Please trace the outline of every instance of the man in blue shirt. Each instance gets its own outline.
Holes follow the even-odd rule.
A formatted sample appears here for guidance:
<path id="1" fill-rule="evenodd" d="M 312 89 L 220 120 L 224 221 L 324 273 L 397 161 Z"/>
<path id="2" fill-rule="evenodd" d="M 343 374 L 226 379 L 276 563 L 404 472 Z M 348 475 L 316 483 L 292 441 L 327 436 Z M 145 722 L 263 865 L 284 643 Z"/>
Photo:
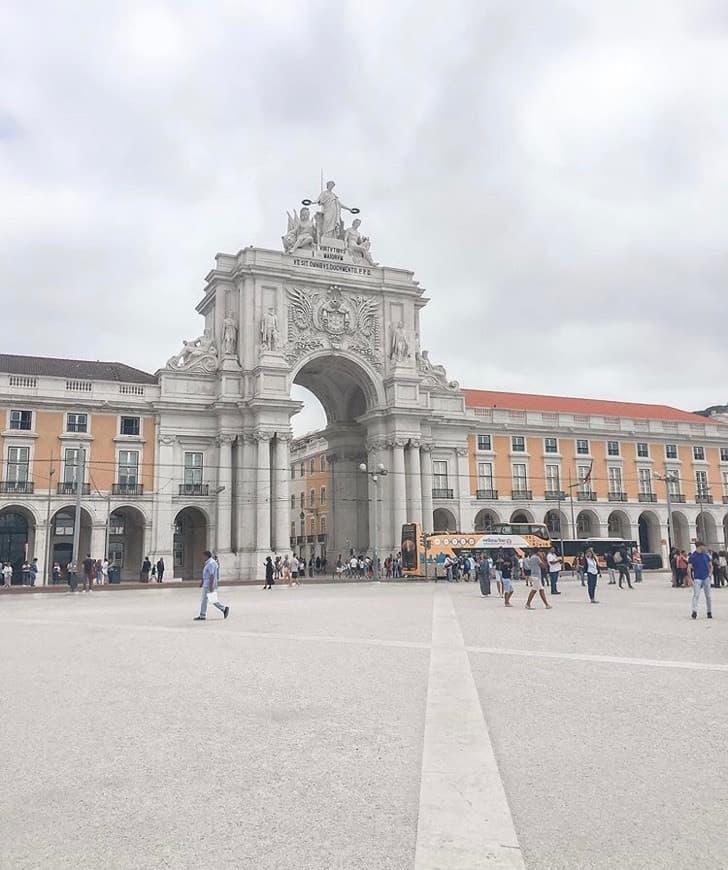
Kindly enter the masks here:
<path id="1" fill-rule="evenodd" d="M 200 585 L 203 589 L 200 610 L 200 614 L 193 619 L 197 621 L 205 620 L 208 603 L 208 595 L 215 598 L 211 603 L 223 613 L 224 619 L 228 617 L 230 608 L 218 601 L 216 595 L 219 581 L 219 568 L 218 564 L 210 551 L 205 551 L 204 554 L 206 561 L 203 570 L 203 576 Z"/>
<path id="2" fill-rule="evenodd" d="M 707 618 L 712 618 L 710 582 L 713 571 L 712 559 L 705 549 L 702 541 L 696 541 L 696 549 L 690 556 L 688 560 L 693 574 L 692 618 L 696 619 L 701 588 L 704 592 L 706 601 Z"/>

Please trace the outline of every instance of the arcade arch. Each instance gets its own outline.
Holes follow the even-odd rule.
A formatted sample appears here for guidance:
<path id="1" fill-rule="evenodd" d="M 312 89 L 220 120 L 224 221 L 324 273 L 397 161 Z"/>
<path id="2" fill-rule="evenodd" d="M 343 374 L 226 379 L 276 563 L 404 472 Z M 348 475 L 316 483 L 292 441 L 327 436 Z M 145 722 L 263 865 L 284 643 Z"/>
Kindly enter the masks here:
<path id="1" fill-rule="evenodd" d="M 183 579 L 200 579 L 204 560 L 203 552 L 208 548 L 208 540 L 209 522 L 206 513 L 200 508 L 196 506 L 187 506 L 177 513 L 174 523 L 173 560 L 174 576 Z"/>
<path id="2" fill-rule="evenodd" d="M 497 513 L 491 509 L 482 509 L 476 514 L 474 522 L 474 531 L 479 532 L 489 532 L 495 524 L 499 523 L 500 519 Z"/>
<path id="3" fill-rule="evenodd" d="M 144 552 L 145 542 L 145 516 L 138 508 L 131 506 L 122 506 L 114 509 L 110 515 L 108 532 L 109 548 L 108 558 L 111 564 L 121 568 L 121 580 L 138 580 L 143 559 L 147 554 L 154 561 L 153 554 Z"/>
<path id="4" fill-rule="evenodd" d="M 672 545 L 689 553 L 690 545 L 690 533 L 688 520 L 682 512 L 676 511 L 672 511 Z"/>
<path id="5" fill-rule="evenodd" d="M 547 511 L 544 517 L 544 521 L 552 538 L 561 538 L 568 537 L 568 522 L 563 512 L 556 509 L 552 509 Z"/>
<path id="6" fill-rule="evenodd" d="M 599 520 L 595 512 L 590 510 L 581 510 L 576 518 L 576 530 L 577 538 L 582 539 L 589 538 L 600 537 L 600 527 Z"/>
<path id="7" fill-rule="evenodd" d="M 35 518 L 31 511 L 21 505 L 10 505 L 0 510 L 0 563 L 10 562 L 14 570 L 12 581 L 12 585 L 20 585 L 22 581 L 20 567 L 25 560 L 34 557 L 36 523 Z"/>
<path id="8" fill-rule="evenodd" d="M 718 545 L 717 532 L 717 525 L 715 519 L 712 514 L 707 511 L 699 512 L 696 522 L 696 532 L 697 538 L 703 541 L 707 546 L 714 547 Z"/>
<path id="9" fill-rule="evenodd" d="M 534 523 L 534 518 L 532 513 L 524 509 L 520 509 L 513 512 L 510 519 L 510 523 Z"/>
<path id="10" fill-rule="evenodd" d="M 660 527 L 659 519 L 655 513 L 651 511 L 643 511 L 638 518 L 638 536 L 640 549 L 644 552 L 650 552 L 657 553 L 661 552 Z"/>
<path id="11" fill-rule="evenodd" d="M 632 533 L 631 524 L 628 516 L 624 511 L 616 510 L 610 513 L 608 519 L 608 537 L 621 538 L 627 540 L 632 539 Z"/>
<path id="12" fill-rule="evenodd" d="M 452 512 L 445 508 L 436 508 L 433 513 L 433 532 L 454 532 L 458 530 L 456 519 Z"/>
<path id="13" fill-rule="evenodd" d="M 75 506 L 71 504 L 57 510 L 51 518 L 49 551 L 51 564 L 58 562 L 65 577 L 67 563 L 72 559 L 75 519 Z M 82 507 L 80 517 L 80 528 L 78 558 L 82 561 L 91 550 L 92 517 L 88 510 Z"/>

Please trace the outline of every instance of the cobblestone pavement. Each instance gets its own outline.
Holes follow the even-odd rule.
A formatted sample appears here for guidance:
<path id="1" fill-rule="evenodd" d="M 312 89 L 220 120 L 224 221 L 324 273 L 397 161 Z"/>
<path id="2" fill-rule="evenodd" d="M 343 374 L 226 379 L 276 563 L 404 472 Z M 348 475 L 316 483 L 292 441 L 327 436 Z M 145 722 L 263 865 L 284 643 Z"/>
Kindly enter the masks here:
<path id="1" fill-rule="evenodd" d="M 551 611 L 523 609 L 525 588 L 517 583 L 513 609 L 506 609 L 499 598 L 482 599 L 475 584 L 386 584 L 222 589 L 232 615 L 226 622 L 214 608 L 206 623 L 193 623 L 200 593 L 191 589 L 0 597 L 1 719 L 0 868 L 24 868 L 239 868 L 309 870 L 474 870 L 478 868 L 714 868 L 728 862 L 725 783 L 728 779 L 728 590 L 713 590 L 715 619 L 689 619 L 689 590 L 672 589 L 664 576 L 651 575 L 632 591 L 601 585 L 599 606 L 590 606 L 579 584 L 566 579 Z"/>

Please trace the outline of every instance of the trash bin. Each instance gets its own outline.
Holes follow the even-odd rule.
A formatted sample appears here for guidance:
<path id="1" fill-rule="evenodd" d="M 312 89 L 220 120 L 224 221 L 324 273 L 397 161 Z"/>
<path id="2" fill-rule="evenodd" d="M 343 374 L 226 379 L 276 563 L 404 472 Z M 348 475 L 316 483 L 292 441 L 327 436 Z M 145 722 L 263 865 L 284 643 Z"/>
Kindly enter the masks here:
<path id="1" fill-rule="evenodd" d="M 120 584 L 121 580 L 121 574 L 119 566 L 110 566 L 108 571 L 110 584 Z"/>

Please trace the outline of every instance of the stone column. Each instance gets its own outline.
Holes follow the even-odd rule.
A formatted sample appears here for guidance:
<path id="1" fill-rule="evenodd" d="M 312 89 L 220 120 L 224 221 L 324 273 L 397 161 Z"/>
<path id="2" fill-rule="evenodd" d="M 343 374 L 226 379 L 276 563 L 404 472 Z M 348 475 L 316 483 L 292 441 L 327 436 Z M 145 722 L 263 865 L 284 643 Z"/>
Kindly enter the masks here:
<path id="1" fill-rule="evenodd" d="M 183 482 L 179 469 L 180 463 L 175 455 L 176 434 L 160 434 L 158 440 L 157 460 L 155 470 L 155 493 L 152 510 L 152 523 L 153 535 L 150 548 L 159 559 L 160 555 L 164 560 L 169 578 L 174 577 L 173 546 L 173 538 L 176 513 L 173 507 L 173 496 L 177 494 L 179 485 Z"/>
<path id="2" fill-rule="evenodd" d="M 255 535 L 256 515 L 255 508 L 256 486 L 256 465 L 257 461 L 256 442 L 250 434 L 239 435 L 239 451 L 238 482 L 237 490 L 238 496 L 238 535 L 239 547 L 247 551 L 253 550 L 255 546 Z"/>
<path id="3" fill-rule="evenodd" d="M 217 553 L 229 553 L 231 549 L 232 515 L 232 444 L 236 436 L 232 434 L 222 433 L 217 436 L 218 452 L 218 462 L 217 485 L 219 491 L 216 497 L 216 535 Z"/>
<path id="4" fill-rule="evenodd" d="M 281 556 L 290 550 L 290 466 L 289 449 L 290 433 L 278 433 L 274 442 L 274 450 L 273 454 L 274 466 L 273 476 L 274 486 L 273 495 L 274 499 L 273 522 L 274 536 L 273 549 Z"/>
<path id="5" fill-rule="evenodd" d="M 422 498 L 423 530 L 427 532 L 432 532 L 433 528 L 433 506 L 432 491 L 433 487 L 432 470 L 432 443 L 422 443 L 421 448 L 421 486 Z"/>
<path id="6" fill-rule="evenodd" d="M 470 529 L 473 524 L 469 515 L 470 487 L 469 451 L 467 447 L 456 447 L 457 461 L 457 488 L 458 510 L 458 529 L 462 531 Z"/>
<path id="7" fill-rule="evenodd" d="M 370 475 L 367 475 L 368 491 L 369 541 L 370 552 L 376 546 L 379 558 L 382 562 L 390 552 L 388 528 L 384 510 L 386 502 L 387 484 L 388 475 L 379 475 L 376 484 Z M 366 442 L 366 463 L 369 471 L 375 471 L 380 463 L 385 465 L 382 452 L 386 447 L 386 440 L 381 438 L 375 438 Z"/>
<path id="8" fill-rule="evenodd" d="M 407 441 L 401 438 L 393 438 L 390 442 L 392 453 L 391 471 L 392 477 L 392 525 L 390 537 L 396 552 L 400 549 L 402 527 L 407 520 L 406 474 L 404 448 Z"/>
<path id="9" fill-rule="evenodd" d="M 271 504 L 270 500 L 271 492 L 270 443 L 271 433 L 257 429 L 253 436 L 257 442 L 256 485 L 255 499 L 256 503 L 256 531 L 255 550 L 260 551 L 270 551 L 271 543 Z"/>
<path id="10" fill-rule="evenodd" d="M 411 439 L 406 452 L 406 469 L 407 509 L 408 521 L 416 523 L 422 528 L 422 500 L 420 454 L 420 441 Z"/>

